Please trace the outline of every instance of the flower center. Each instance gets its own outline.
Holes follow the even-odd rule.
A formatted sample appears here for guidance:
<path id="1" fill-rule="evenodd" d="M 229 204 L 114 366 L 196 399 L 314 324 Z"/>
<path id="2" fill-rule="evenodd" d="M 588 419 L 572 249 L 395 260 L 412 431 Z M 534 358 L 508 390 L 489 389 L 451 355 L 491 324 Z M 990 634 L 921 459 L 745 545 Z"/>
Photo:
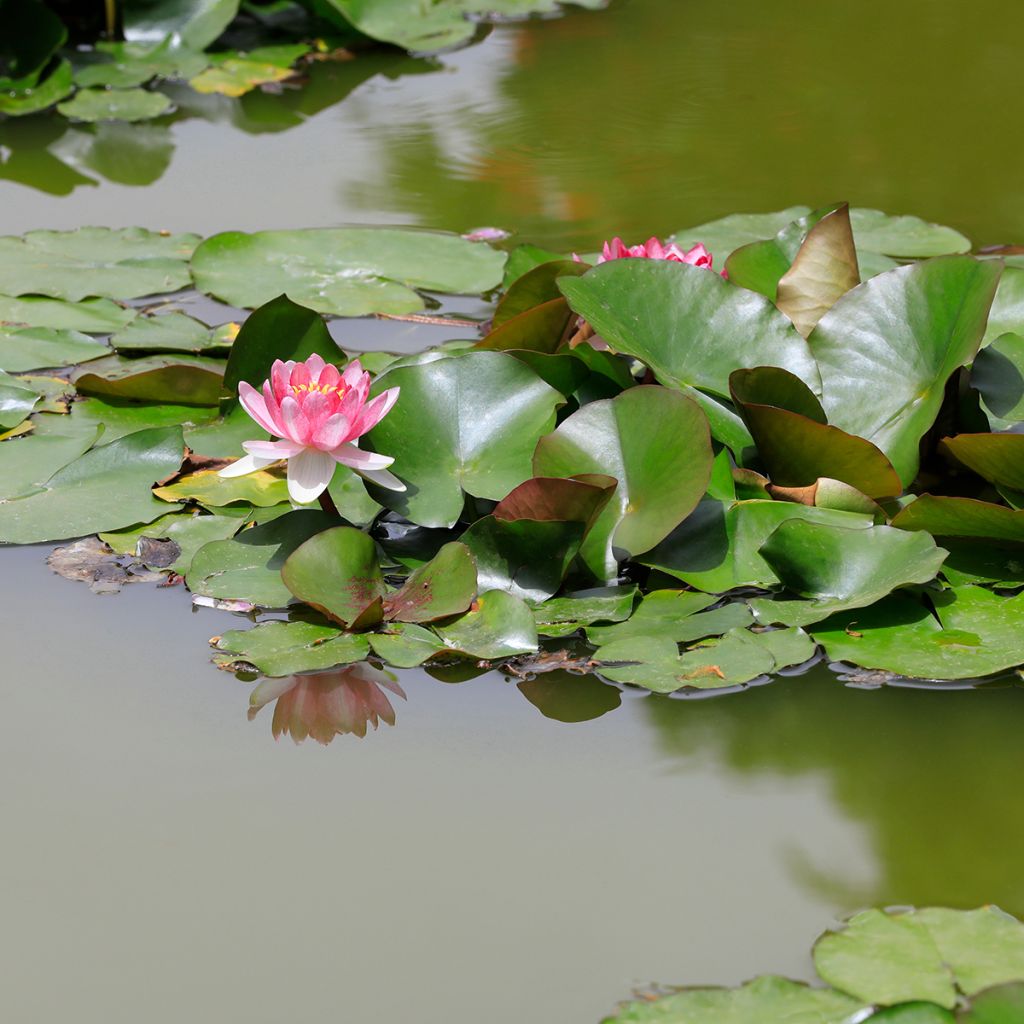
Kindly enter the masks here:
<path id="1" fill-rule="evenodd" d="M 291 390 L 296 396 L 304 394 L 320 393 L 326 395 L 335 394 L 342 399 L 350 388 L 343 382 L 335 386 L 311 382 L 307 384 L 290 385 Z"/>

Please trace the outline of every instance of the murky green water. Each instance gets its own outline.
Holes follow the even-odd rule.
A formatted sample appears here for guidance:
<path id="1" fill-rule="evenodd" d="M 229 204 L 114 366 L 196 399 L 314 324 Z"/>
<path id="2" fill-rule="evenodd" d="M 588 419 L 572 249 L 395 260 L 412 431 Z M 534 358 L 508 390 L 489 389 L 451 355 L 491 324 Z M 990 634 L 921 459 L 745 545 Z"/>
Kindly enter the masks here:
<path id="1" fill-rule="evenodd" d="M 190 614 L 184 592 L 137 587 L 105 599 L 45 572 L 43 549 L 0 550 L 4 849 L 0 891 L 3 1019 L 46 1022 L 329 1019 L 434 1024 L 593 1022 L 636 984 L 733 981 L 766 970 L 806 977 L 809 941 L 835 917 L 868 903 L 998 904 L 1024 914 L 1024 826 L 1017 690 L 865 690 L 843 686 L 826 668 L 726 698 L 696 701 L 622 694 L 577 680 L 564 698 L 491 675 L 453 685 L 408 672 L 396 727 L 322 748 L 271 739 L 269 708 L 248 723 L 246 685 L 209 667 L 205 640 L 235 623 L 224 613 Z M 47 121 L 0 124 L 0 218 L 4 232 L 95 223 L 213 230 L 362 222 L 418 223 L 452 229 L 499 223 L 547 245 L 584 247 L 614 232 L 634 239 L 730 212 L 845 199 L 953 223 L 981 243 L 1024 239 L 1024 203 L 1016 181 L 1024 148 L 1015 43 L 1024 28 L 1024 8 L 1008 2 L 836 4 L 619 0 L 610 11 L 496 31 L 481 45 L 430 63 L 387 54 L 319 70 L 306 93 L 209 101 L 167 127 L 69 129 Z"/>

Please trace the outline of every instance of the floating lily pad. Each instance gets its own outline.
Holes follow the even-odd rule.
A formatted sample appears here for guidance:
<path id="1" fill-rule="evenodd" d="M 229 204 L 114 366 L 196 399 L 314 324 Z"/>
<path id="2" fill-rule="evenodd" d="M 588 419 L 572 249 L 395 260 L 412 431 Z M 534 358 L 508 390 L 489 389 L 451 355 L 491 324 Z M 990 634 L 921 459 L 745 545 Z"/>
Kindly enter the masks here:
<path id="1" fill-rule="evenodd" d="M 851 223 L 858 248 L 902 259 L 919 259 L 950 254 L 967 253 L 971 247 L 970 240 L 954 229 L 925 221 L 918 217 L 907 215 L 890 215 L 878 210 L 863 208 L 853 208 L 850 212 Z"/>
<path id="2" fill-rule="evenodd" d="M 377 632 L 365 634 L 374 652 L 387 663 L 397 668 L 411 668 L 419 666 L 446 649 L 435 633 L 425 627 L 414 623 L 390 622 Z"/>
<path id="3" fill-rule="evenodd" d="M 104 298 L 86 299 L 80 302 L 71 302 L 39 296 L 24 296 L 19 298 L 0 294 L 0 323 L 11 326 L 21 326 L 85 332 L 95 334 L 111 333 L 124 327 L 136 317 L 136 311 Z"/>
<path id="4" fill-rule="evenodd" d="M 218 404 L 221 395 L 224 365 L 220 360 L 182 354 L 178 355 L 153 355 L 130 359 L 115 354 L 93 361 L 73 375 L 73 382 L 80 393 L 116 398 L 184 405 L 213 406 Z"/>
<path id="5" fill-rule="evenodd" d="M 138 2 L 126 5 L 123 15 L 124 36 L 130 43 L 149 45 L 167 40 L 172 48 L 200 51 L 218 38 L 238 13 L 239 0 L 203 0 L 199 2 L 182 3 L 178 0 L 150 0 L 144 3 Z"/>
<path id="6" fill-rule="evenodd" d="M 1024 512 L 970 498 L 939 496 L 925 494 L 906 505 L 892 520 L 892 525 L 900 529 L 926 531 L 938 537 L 959 537 L 984 538 L 1020 544 L 1024 544 Z"/>
<path id="7" fill-rule="evenodd" d="M 40 400 L 42 394 L 26 383 L 0 370 L 0 429 L 8 430 L 21 424 L 29 415 Z"/>
<path id="8" fill-rule="evenodd" d="M 218 55 L 212 64 L 190 79 L 189 85 L 197 92 L 204 94 L 215 93 L 231 97 L 239 97 L 261 85 L 281 81 L 293 75 L 291 64 L 309 50 L 304 44 L 286 48 L 290 59 L 274 62 L 257 53 L 222 56 Z"/>
<path id="9" fill-rule="evenodd" d="M 187 261 L 199 239 L 193 235 L 166 235 L 137 228 L 114 229 L 90 227 L 68 232 L 32 231 L 21 237 L 0 237 L 0 292 L 13 297 L 32 293 L 75 301 L 91 296 L 125 299 L 179 290 L 191 283 Z"/>
<path id="10" fill-rule="evenodd" d="M 985 479 L 999 486 L 1019 491 L 1024 490 L 1024 435 L 1014 433 L 998 434 L 987 433 L 983 434 L 963 434 L 944 439 L 942 446 L 961 463 Z"/>
<path id="11" fill-rule="evenodd" d="M 469 611 L 451 622 L 435 626 L 435 630 L 445 648 L 474 658 L 495 659 L 535 651 L 538 647 L 536 626 L 531 610 L 521 599 L 503 591 L 492 591 L 480 594 Z"/>
<path id="12" fill-rule="evenodd" d="M 153 483 L 174 473 L 180 465 L 184 448 L 180 427 L 166 427 L 139 431 L 88 452 L 53 475 L 39 492 L 0 504 L 0 542 L 25 544 L 76 537 L 102 530 L 111 530 L 154 519 L 168 511 L 168 505 L 154 498 L 151 492 Z"/>
<path id="13" fill-rule="evenodd" d="M 335 666 L 364 660 L 369 652 L 369 645 L 365 637 L 359 634 L 342 633 L 339 629 L 300 621 L 292 622 L 270 621 L 248 630 L 230 630 L 217 640 L 216 650 L 227 653 L 217 655 L 214 660 L 224 668 L 242 661 L 252 665 L 267 676 L 279 677 L 301 672 L 324 670 Z"/>
<path id="14" fill-rule="evenodd" d="M 867 1018 L 868 1024 L 956 1024 L 955 1019 L 950 1011 L 933 1003 L 918 1001 L 914 1001 L 885 1008 Z"/>
<path id="15" fill-rule="evenodd" d="M 110 353 L 108 346 L 78 331 L 31 327 L 12 330 L 0 330 L 0 370 L 19 372 L 49 367 L 62 367 L 97 359 Z"/>
<path id="16" fill-rule="evenodd" d="M 0 87 L 0 114 L 16 117 L 33 114 L 47 109 L 53 106 L 72 92 L 74 88 L 72 66 L 67 60 L 61 59 L 56 62 L 51 70 L 37 83 L 24 88 L 14 89 Z"/>
<path id="17" fill-rule="evenodd" d="M 453 542 L 443 546 L 433 559 L 413 572 L 399 590 L 387 596 L 384 602 L 384 618 L 410 623 L 430 622 L 466 612 L 477 594 L 477 566 L 470 549 L 464 542 Z"/>
<path id="18" fill-rule="evenodd" d="M 202 547 L 195 555 L 186 577 L 188 588 L 194 594 L 221 599 L 240 599 L 266 608 L 283 607 L 291 601 L 292 595 L 281 579 L 281 568 L 290 554 L 309 538 L 336 525 L 337 520 L 320 510 L 311 509 L 293 511 L 272 521 L 241 532 L 230 540 L 216 541 Z"/>
<path id="19" fill-rule="evenodd" d="M 583 542 L 580 555 L 596 578 L 603 581 L 616 577 L 619 559 L 651 550 L 693 511 L 708 485 L 713 457 L 705 418 L 697 405 L 685 397 L 664 388 L 646 386 L 629 389 L 613 399 L 593 402 L 580 409 L 537 444 L 532 465 L 537 476 L 566 477 L 578 474 L 602 474 L 618 480 L 618 487 Z"/>
<path id="20" fill-rule="evenodd" d="M 684 640 L 675 635 L 681 628 L 686 640 L 698 639 L 712 634 L 708 633 L 690 636 L 687 624 L 689 619 L 715 602 L 716 597 L 698 592 L 675 590 L 656 590 L 645 595 L 627 620 L 612 625 L 590 626 L 587 630 L 587 639 L 596 646 L 639 636 L 663 637 L 678 643 Z"/>
<path id="21" fill-rule="evenodd" d="M 548 600 L 533 610 L 539 633 L 551 637 L 568 636 L 583 627 L 597 622 L 608 623 L 620 622 L 630 617 L 638 591 L 635 586 L 612 586 L 574 592 Z"/>
<path id="22" fill-rule="evenodd" d="M 259 507 L 271 507 L 288 501 L 287 481 L 283 473 L 274 467 L 238 477 L 222 477 L 217 470 L 201 470 L 182 477 L 169 484 L 154 489 L 154 494 L 165 501 L 178 502 L 190 500 L 206 506 L 218 507 L 239 503 Z"/>
<path id="23" fill-rule="evenodd" d="M 140 317 L 123 329 L 114 334 L 110 341 L 113 348 L 119 351 L 140 352 L 144 351 L 201 353 L 205 351 L 229 348 L 238 332 L 238 325 L 230 323 L 213 328 L 183 313 L 174 311 L 160 315 Z"/>
<path id="24" fill-rule="evenodd" d="M 842 930 L 822 936 L 814 947 L 815 968 L 826 982 L 867 1002 L 883 1005 L 922 999 L 950 1009 L 956 1005 L 958 991 L 969 996 L 991 986 L 1024 980 L 1024 925 L 993 907 L 970 911 L 959 911 L 937 908 L 900 913 L 870 910 L 854 916 Z"/>
<path id="25" fill-rule="evenodd" d="M 92 60 L 74 69 L 75 84 L 83 88 L 102 86 L 123 89 L 142 85 L 154 78 L 185 80 L 199 73 L 210 61 L 206 55 L 171 45 L 170 37 L 155 46 L 129 42 L 98 41 Z"/>
<path id="26" fill-rule="evenodd" d="M 80 89 L 72 99 L 58 104 L 58 111 L 72 120 L 89 122 L 112 121 L 139 122 L 157 117 L 170 111 L 174 105 L 165 94 L 139 88 L 123 89 Z"/>
<path id="27" fill-rule="evenodd" d="M 804 206 L 796 206 L 784 210 L 770 213 L 735 214 L 676 232 L 672 238 L 682 249 L 688 249 L 699 243 L 704 245 L 722 265 L 733 251 L 750 243 L 771 238 L 797 220 L 811 214 L 811 208 Z"/>
<path id="28" fill-rule="evenodd" d="M 131 400 L 95 397 L 77 399 L 71 404 L 69 416 L 38 415 L 34 417 L 35 432 L 39 434 L 93 434 L 97 425 L 102 425 L 104 443 L 145 428 L 175 425 L 190 427 L 208 423 L 216 418 L 216 411 L 207 407 L 146 403 L 137 403 Z"/>
<path id="29" fill-rule="evenodd" d="M 589 268 L 588 264 L 571 260 L 556 260 L 543 263 L 534 267 L 516 279 L 509 287 L 497 305 L 492 320 L 494 330 L 519 315 L 546 303 L 563 298 L 556 279 L 561 276 L 582 276 Z"/>
<path id="30" fill-rule="evenodd" d="M 754 979 L 737 989 L 707 988 L 694 988 L 653 1000 L 642 1000 L 626 1005 L 615 1015 L 606 1019 L 602 1024 L 755 1024 L 848 1024 L 857 1012 L 864 1009 L 863 1003 L 834 990 L 814 988 L 776 976 L 765 976 Z"/>
<path id="31" fill-rule="evenodd" d="M 943 400 L 946 382 L 958 367 L 970 361 L 978 349 L 1001 267 L 964 256 L 949 256 L 893 270 L 872 279 L 843 296 L 821 320 L 808 340 L 821 370 L 823 389 L 822 404 L 831 424 L 871 442 L 889 458 L 905 485 L 917 474 L 919 441 L 933 424 Z"/>
<path id="32" fill-rule="evenodd" d="M 977 354 L 971 369 L 970 381 L 972 387 L 978 391 L 981 403 L 992 430 L 1005 430 L 1024 420 L 1024 335 L 1005 333 L 997 337 Z"/>
<path id="33" fill-rule="evenodd" d="M 963 1009 L 956 1020 L 961 1024 L 1017 1024 L 1024 1019 L 1024 981 L 1011 984 L 996 986 L 980 993 L 973 998 L 969 1009 Z"/>
<path id="34" fill-rule="evenodd" d="M 0 444 L 0 500 L 12 499 L 41 489 L 53 474 L 82 455 L 92 447 L 101 430 L 97 426 L 91 436 L 87 434 L 68 436 L 54 435 L 17 438 Z"/>
<path id="35" fill-rule="evenodd" d="M 486 292 L 500 283 L 505 256 L 484 244 L 468 242 L 456 235 L 388 228 L 346 228 L 218 234 L 200 244 L 191 266 L 197 287 L 237 307 L 256 307 L 281 294 L 321 312 L 355 317 L 375 312 L 402 314 L 422 309 L 424 302 L 415 289 L 470 294 Z"/>
<path id="36" fill-rule="evenodd" d="M 404 493 L 373 488 L 371 492 L 378 501 L 423 527 L 453 526 L 463 511 L 464 494 L 498 500 L 531 476 L 531 458 L 538 439 L 554 426 L 555 411 L 564 398 L 513 356 L 495 352 L 471 352 L 389 370 L 375 381 L 371 394 L 398 386 L 402 393 L 395 407 L 365 438 L 371 448 L 395 458 L 391 471 L 408 486 Z"/>

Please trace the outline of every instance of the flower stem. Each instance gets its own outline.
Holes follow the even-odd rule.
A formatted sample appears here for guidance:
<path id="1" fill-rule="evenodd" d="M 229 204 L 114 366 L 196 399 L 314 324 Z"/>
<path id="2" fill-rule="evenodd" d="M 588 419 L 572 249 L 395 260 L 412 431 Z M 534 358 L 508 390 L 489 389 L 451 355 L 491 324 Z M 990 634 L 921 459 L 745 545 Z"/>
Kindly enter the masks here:
<path id="1" fill-rule="evenodd" d="M 318 500 L 321 507 L 327 514 L 339 519 L 342 518 L 333 499 L 328 490 L 325 489 L 319 496 Z"/>

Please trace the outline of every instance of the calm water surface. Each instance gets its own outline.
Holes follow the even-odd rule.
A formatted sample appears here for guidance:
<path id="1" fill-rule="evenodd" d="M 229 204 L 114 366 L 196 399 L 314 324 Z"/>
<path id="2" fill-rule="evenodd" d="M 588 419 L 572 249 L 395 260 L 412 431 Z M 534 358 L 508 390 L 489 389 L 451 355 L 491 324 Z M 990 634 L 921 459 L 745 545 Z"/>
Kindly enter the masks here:
<path id="1" fill-rule="evenodd" d="M 557 702 L 546 685 L 522 686 L 493 674 L 456 684 L 405 672 L 396 727 L 322 747 L 271 738 L 269 707 L 247 722 L 248 685 L 209 666 L 206 638 L 240 624 L 224 613 L 190 614 L 183 590 L 140 587 L 103 599 L 46 572 L 44 548 L 0 550 L 3 842 L 0 1014 L 4 1020 L 103 1022 L 340 1020 L 446 1024 L 591 1023 L 634 987 L 656 982 L 734 982 L 764 970 L 809 977 L 809 942 L 836 917 L 868 903 L 995 903 L 1024 914 L 1024 800 L 1020 786 L 1020 690 L 866 690 L 844 687 L 825 669 L 726 698 L 696 701 L 645 696 L 574 681 Z M 616 232 L 635 240 L 731 212 L 846 199 L 952 223 L 981 243 L 1024 238 L 1024 203 L 1016 181 L 1024 150 L 1016 42 L 1024 31 L 1024 5 L 980 0 L 966 7 L 919 0 L 836 4 L 619 0 L 609 11 L 494 31 L 481 45 L 429 62 L 386 53 L 317 70 L 306 92 L 231 100 L 182 98 L 178 119 L 166 125 L 72 129 L 48 119 L 0 124 L 0 230 L 102 223 L 201 231 L 385 221 L 455 229 L 498 223 L 551 246 L 583 247 Z M 363 343 L 382 347 L 377 324 Z"/>

